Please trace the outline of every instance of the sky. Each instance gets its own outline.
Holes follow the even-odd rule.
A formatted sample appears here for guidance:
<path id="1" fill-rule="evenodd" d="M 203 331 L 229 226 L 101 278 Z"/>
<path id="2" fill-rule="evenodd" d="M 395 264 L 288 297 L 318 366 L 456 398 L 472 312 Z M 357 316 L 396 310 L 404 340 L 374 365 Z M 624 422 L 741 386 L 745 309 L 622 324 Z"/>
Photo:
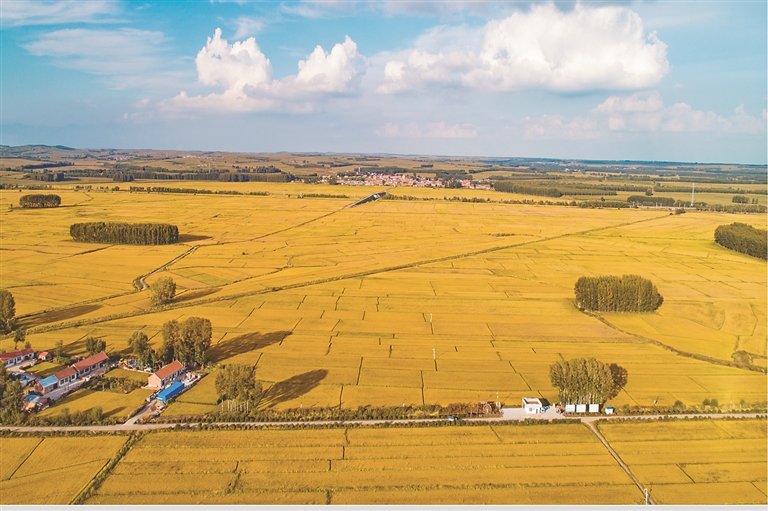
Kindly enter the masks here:
<path id="1" fill-rule="evenodd" d="M 768 1 L 458 1 L 451 2 L 394 0 L 372 1 L 22 1 L 0 0 L 0 145 L 57 144 L 81 148 L 212 150 L 251 152 L 336 152 L 583 159 L 645 160 L 765 164 L 767 159 Z"/>

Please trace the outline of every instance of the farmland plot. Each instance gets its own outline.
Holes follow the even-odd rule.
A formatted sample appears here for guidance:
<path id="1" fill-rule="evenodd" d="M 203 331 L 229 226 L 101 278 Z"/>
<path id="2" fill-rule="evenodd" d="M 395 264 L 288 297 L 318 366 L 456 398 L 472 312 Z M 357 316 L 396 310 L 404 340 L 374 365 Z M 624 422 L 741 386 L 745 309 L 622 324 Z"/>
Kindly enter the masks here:
<path id="1" fill-rule="evenodd" d="M 3 462 L 3 478 L 0 482 L 0 503 L 7 505 L 41 505 L 68 504 L 118 451 L 126 441 L 127 436 L 91 436 L 93 437 L 5 438 L 0 439 L 0 452 Z"/>
<path id="2" fill-rule="evenodd" d="M 767 504 L 768 500 L 765 490 L 768 471 L 766 423 L 765 419 L 750 420 L 719 420 L 662 422 L 623 424 L 602 423 L 599 427 L 601 432 L 639 480 L 649 488 L 652 497 L 660 504 Z"/>
<path id="3" fill-rule="evenodd" d="M 474 492 L 474 503 L 555 503 L 564 492 L 573 496 L 574 502 L 612 502 L 637 503 L 643 497 L 624 472 L 587 428 L 577 423 L 534 426 L 471 426 L 428 428 L 341 429 L 162 432 L 148 434 L 133 447 L 87 504 L 136 502 L 173 504 L 193 502 L 284 503 L 317 503 L 317 495 L 325 495 L 327 503 L 403 503 L 464 501 Z M 156 459 L 165 468 L 148 474 L 142 468 Z"/>

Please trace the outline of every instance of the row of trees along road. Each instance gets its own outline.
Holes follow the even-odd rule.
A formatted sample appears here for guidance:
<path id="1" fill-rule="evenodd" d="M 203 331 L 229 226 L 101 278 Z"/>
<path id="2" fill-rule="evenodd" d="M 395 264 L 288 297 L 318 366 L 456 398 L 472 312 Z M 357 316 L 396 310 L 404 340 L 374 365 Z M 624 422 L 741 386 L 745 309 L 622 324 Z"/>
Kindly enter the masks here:
<path id="1" fill-rule="evenodd" d="M 74 241 L 119 244 L 150 245 L 177 244 L 179 239 L 178 227 L 174 225 L 157 223 L 89 222 L 87 223 L 77 223 L 70 226 L 70 234 Z"/>
<path id="2" fill-rule="evenodd" d="M 767 231 L 763 229 L 758 229 L 750 225 L 736 222 L 732 224 L 719 226 L 715 231 L 715 242 L 724 247 L 756 258 L 767 259 L 768 257 Z"/>
<path id="3" fill-rule="evenodd" d="M 550 366 L 550 378 L 553 386 L 558 388 L 560 402 L 564 404 L 604 404 L 607 400 L 617 396 L 621 389 L 626 385 L 628 377 L 626 370 L 617 364 L 608 365 L 593 358 L 577 358 L 566 361 L 561 359 Z"/>
<path id="4" fill-rule="evenodd" d="M 198 317 L 190 317 L 180 323 L 175 320 L 167 321 L 162 327 L 163 342 L 156 351 L 151 348 L 148 337 L 141 331 L 134 332 L 127 342 L 134 356 L 146 367 L 158 362 L 165 364 L 169 363 L 175 359 L 186 366 L 194 362 L 203 367 L 207 363 L 206 354 L 211 345 L 212 327 L 210 320 Z"/>
<path id="5" fill-rule="evenodd" d="M 575 285 L 576 306 L 583 310 L 607 312 L 650 312 L 657 309 L 663 302 L 663 298 L 651 281 L 638 275 L 624 275 L 621 277 L 615 276 L 583 277 L 579 278 Z"/>
<path id="6" fill-rule="evenodd" d="M 19 203 L 22 208 L 48 208 L 57 207 L 61 204 L 61 200 L 60 196 L 53 194 L 32 194 L 30 195 L 25 195 L 20 198 Z"/>

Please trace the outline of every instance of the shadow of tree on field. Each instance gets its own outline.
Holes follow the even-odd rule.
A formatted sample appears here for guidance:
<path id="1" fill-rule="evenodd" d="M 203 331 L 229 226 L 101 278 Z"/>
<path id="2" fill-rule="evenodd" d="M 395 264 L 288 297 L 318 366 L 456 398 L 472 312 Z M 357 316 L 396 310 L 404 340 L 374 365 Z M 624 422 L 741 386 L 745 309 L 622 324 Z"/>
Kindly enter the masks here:
<path id="1" fill-rule="evenodd" d="M 211 236 L 202 235 L 186 234 L 179 234 L 178 239 L 179 243 L 181 243 L 211 239 Z"/>
<path id="2" fill-rule="evenodd" d="M 103 305 L 95 304 L 87 304 L 85 305 L 77 306 L 55 311 L 51 311 L 35 314 L 22 318 L 18 322 L 19 326 L 29 329 L 44 324 L 64 321 L 73 319 L 80 316 L 93 312 L 101 308 Z"/>
<path id="3" fill-rule="evenodd" d="M 207 357 L 210 362 L 216 363 L 235 356 L 251 351 L 267 347 L 282 342 L 287 336 L 291 335 L 291 331 L 279 331 L 262 334 L 258 332 L 244 334 L 224 340 L 211 347 L 207 353 Z"/>
<path id="4" fill-rule="evenodd" d="M 207 296 L 216 292 L 221 289 L 218 287 L 211 288 L 207 288 L 187 291 L 177 296 L 173 301 L 173 303 L 178 303 L 198 299 Z"/>
<path id="5" fill-rule="evenodd" d="M 296 399 L 306 394 L 318 386 L 321 382 L 328 375 L 328 371 L 324 369 L 318 369 L 294 376 L 283 381 L 274 384 L 264 395 L 259 404 L 259 408 L 268 408 L 273 407 L 280 403 Z"/>

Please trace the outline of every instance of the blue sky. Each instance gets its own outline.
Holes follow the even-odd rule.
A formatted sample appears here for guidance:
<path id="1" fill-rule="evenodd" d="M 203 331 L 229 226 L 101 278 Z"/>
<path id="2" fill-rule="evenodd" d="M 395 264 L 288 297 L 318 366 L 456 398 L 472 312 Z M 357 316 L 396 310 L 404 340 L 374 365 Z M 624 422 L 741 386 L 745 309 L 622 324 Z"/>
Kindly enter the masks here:
<path id="1" fill-rule="evenodd" d="M 288 151 L 369 152 L 452 155 L 766 163 L 767 52 L 766 1 L 473 2 L 359 1 L 197 1 L 153 2 L 115 1 L 1 1 L 2 144 L 42 143 L 87 147 L 223 150 L 261 152 Z"/>

